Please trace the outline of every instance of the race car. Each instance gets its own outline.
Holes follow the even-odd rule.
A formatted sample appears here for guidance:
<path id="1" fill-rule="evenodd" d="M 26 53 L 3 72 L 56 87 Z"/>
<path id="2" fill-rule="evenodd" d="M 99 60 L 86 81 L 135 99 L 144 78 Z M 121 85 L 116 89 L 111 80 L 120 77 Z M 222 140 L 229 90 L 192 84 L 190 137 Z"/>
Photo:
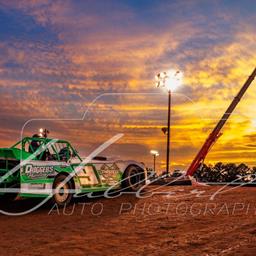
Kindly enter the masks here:
<path id="1" fill-rule="evenodd" d="M 69 204 L 73 196 L 91 192 L 96 192 L 110 190 L 122 190 L 137 191 L 145 184 L 146 178 L 146 170 L 143 164 L 135 161 L 127 161 L 115 159 L 108 159 L 104 157 L 96 157 L 89 162 L 84 164 L 83 160 L 69 142 L 65 140 L 53 139 L 35 135 L 32 137 L 26 137 L 9 148 L 0 148 L 0 198 L 7 200 L 13 200 L 18 195 L 23 198 L 30 197 L 50 197 L 51 201 L 59 206 L 63 206 Z"/>

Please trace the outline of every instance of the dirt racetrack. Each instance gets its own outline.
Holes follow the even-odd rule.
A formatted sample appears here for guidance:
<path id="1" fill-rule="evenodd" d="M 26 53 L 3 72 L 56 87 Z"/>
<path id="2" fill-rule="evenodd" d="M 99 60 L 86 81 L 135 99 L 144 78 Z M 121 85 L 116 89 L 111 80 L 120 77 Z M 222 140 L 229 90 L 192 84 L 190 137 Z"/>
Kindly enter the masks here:
<path id="1" fill-rule="evenodd" d="M 225 188 L 230 191 L 215 193 L 222 187 L 174 187 L 160 188 L 156 186 L 152 186 L 147 189 L 147 198 L 138 199 L 133 195 L 124 195 L 112 199 L 100 198 L 93 199 L 83 198 L 66 208 L 62 209 L 42 207 L 32 213 L 17 217 L 1 215 L 0 220 L 1 233 L 0 248 L 0 255 L 90 255 L 255 255 L 256 251 L 256 188 Z M 0 208 L 16 213 L 27 209 L 39 202 L 32 200 L 17 201 L 10 205 Z M 156 189 L 157 192 L 169 192 L 165 194 L 159 193 L 150 197 L 149 190 Z"/>

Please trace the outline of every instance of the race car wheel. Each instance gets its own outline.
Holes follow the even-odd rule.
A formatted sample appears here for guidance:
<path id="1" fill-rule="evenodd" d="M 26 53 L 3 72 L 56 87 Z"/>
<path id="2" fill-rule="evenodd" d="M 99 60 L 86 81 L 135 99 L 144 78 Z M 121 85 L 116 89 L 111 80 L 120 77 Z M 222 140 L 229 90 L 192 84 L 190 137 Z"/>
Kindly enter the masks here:
<path id="1" fill-rule="evenodd" d="M 67 181 L 67 176 L 62 174 L 61 174 L 57 176 L 54 181 L 53 186 L 54 193 L 52 199 L 53 203 L 58 205 L 58 206 L 62 207 L 69 204 L 71 200 L 73 195 L 70 190 L 73 188 L 71 180 L 69 180 L 64 183 L 63 183 L 66 179 Z"/>
<path id="2" fill-rule="evenodd" d="M 122 187 L 128 190 L 129 191 L 135 191 L 139 190 L 144 183 L 144 171 L 140 168 L 136 166 L 129 166 L 125 171 L 123 177 L 122 183 Z"/>

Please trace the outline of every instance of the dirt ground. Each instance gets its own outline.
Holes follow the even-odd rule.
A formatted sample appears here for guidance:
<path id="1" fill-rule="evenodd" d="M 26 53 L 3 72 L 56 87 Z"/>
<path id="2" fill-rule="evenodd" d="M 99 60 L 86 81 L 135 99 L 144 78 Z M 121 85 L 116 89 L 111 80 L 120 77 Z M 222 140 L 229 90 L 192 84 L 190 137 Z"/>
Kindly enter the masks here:
<path id="1" fill-rule="evenodd" d="M 233 188 L 229 187 L 224 189 L 220 187 L 164 187 L 150 186 L 141 199 L 137 198 L 133 195 L 123 195 L 119 197 L 108 199 L 101 197 L 92 199 L 86 198 L 81 198 L 67 208 L 61 209 L 54 207 L 45 206 L 31 213 L 21 216 L 10 216 L 0 215 L 1 238 L 0 243 L 0 255 L 90 255 L 255 255 L 256 251 L 256 188 Z M 13 213 L 23 212 L 39 202 L 34 200 L 19 200 L 10 205 L 0 208 Z M 157 193 L 151 196 L 152 189 Z"/>

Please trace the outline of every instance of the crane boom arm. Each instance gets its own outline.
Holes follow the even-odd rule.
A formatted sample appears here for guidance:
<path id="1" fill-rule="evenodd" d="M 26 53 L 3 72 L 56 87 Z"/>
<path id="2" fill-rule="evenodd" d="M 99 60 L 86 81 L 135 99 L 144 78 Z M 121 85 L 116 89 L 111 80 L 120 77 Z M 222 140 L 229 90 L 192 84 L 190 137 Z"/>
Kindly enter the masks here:
<path id="1" fill-rule="evenodd" d="M 200 150 L 189 167 L 187 171 L 186 176 L 192 176 L 199 167 L 204 160 L 207 154 L 212 146 L 221 135 L 220 131 L 223 127 L 238 104 L 256 76 L 256 67 L 254 70 L 242 87 L 237 95 L 233 100 L 222 117 L 217 124 L 211 133 L 208 137 Z"/>

